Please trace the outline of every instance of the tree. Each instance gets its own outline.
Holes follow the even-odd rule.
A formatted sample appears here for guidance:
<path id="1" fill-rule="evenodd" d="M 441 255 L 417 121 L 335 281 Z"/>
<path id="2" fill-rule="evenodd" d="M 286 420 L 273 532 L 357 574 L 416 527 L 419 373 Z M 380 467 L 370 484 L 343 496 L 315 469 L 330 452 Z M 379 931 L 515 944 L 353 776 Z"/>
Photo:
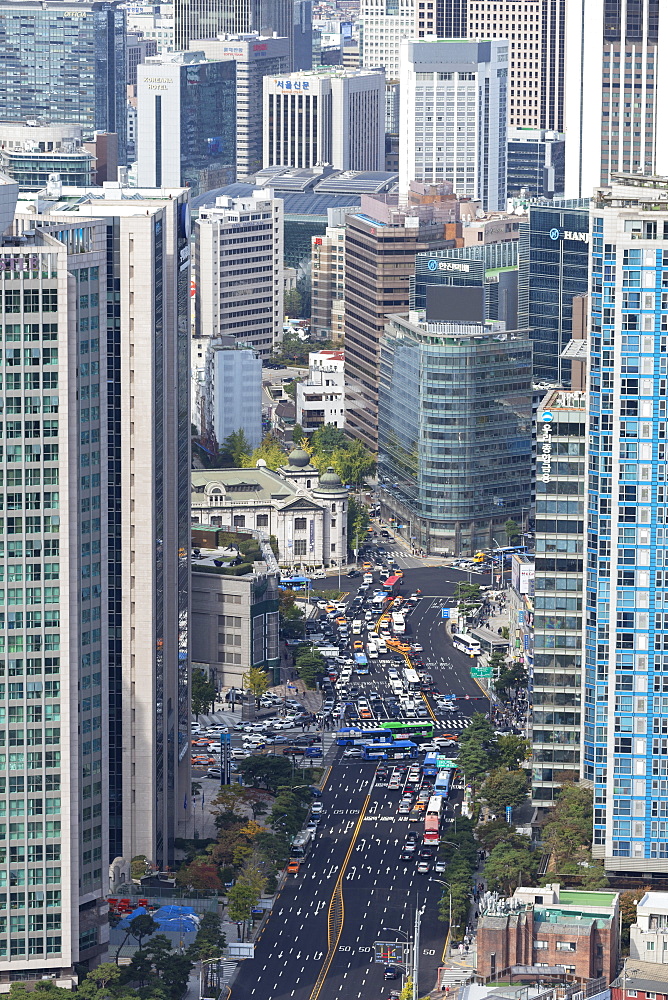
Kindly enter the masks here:
<path id="1" fill-rule="evenodd" d="M 505 521 L 504 528 L 509 545 L 513 545 L 521 535 L 521 527 L 514 519 L 510 518 Z"/>
<path id="2" fill-rule="evenodd" d="M 509 897 L 519 885 L 532 885 L 536 876 L 538 864 L 536 856 L 529 850 L 525 848 L 508 848 L 501 842 L 494 847 L 485 865 L 483 875 L 488 887 L 494 891 L 502 891 Z"/>
<path id="3" fill-rule="evenodd" d="M 296 605 L 297 595 L 294 591 L 288 589 L 279 592 L 279 613 L 281 618 L 285 621 L 290 621 L 300 619 L 304 617 L 304 612 Z"/>
<path id="4" fill-rule="evenodd" d="M 122 985 L 123 973 L 116 963 L 106 961 L 87 973 L 85 979 L 77 986 L 76 994 L 83 997 L 87 1000 L 108 1000 L 112 998 L 131 996 L 137 996 L 134 991 Z M 35 986 L 35 992 L 47 984 L 39 981 Z M 53 996 L 50 990 L 48 996 Z M 71 999 L 72 992 L 68 990 Z"/>
<path id="5" fill-rule="evenodd" d="M 207 911 L 202 915 L 195 940 L 191 949 L 191 956 L 198 960 L 204 960 L 214 958 L 221 955 L 226 943 L 225 934 L 221 932 L 221 921 L 217 912 Z"/>
<path id="6" fill-rule="evenodd" d="M 337 448 L 332 455 L 332 465 L 344 483 L 354 485 L 361 485 L 366 477 L 370 476 L 374 473 L 376 466 L 376 458 L 359 440 L 355 439 L 347 444 L 345 448 Z"/>
<path id="7" fill-rule="evenodd" d="M 249 920 L 252 908 L 256 905 L 259 897 L 254 888 L 238 881 L 228 892 L 228 913 L 231 920 L 237 922 Z"/>
<path id="8" fill-rule="evenodd" d="M 256 701 L 256 707 L 260 708 L 260 699 L 267 690 L 269 686 L 269 677 L 267 672 L 260 668 L 251 667 L 243 676 L 243 680 L 246 686 L 252 693 Z"/>
<path id="9" fill-rule="evenodd" d="M 144 938 L 148 937 L 157 932 L 160 926 L 148 913 L 135 917 L 130 924 L 130 934 L 137 942 L 140 949 Z"/>
<path id="10" fill-rule="evenodd" d="M 241 468 L 254 468 L 259 459 L 263 459 L 269 469 L 274 471 L 285 464 L 287 460 L 287 455 L 277 440 L 271 434 L 267 434 L 262 441 L 259 447 L 254 450 L 250 456 L 245 456 L 242 460 Z"/>
<path id="11" fill-rule="evenodd" d="M 292 767 L 289 760 L 281 756 L 270 755 L 262 756 L 249 756 L 238 763 L 238 772 L 246 783 L 250 783 L 256 786 L 263 785 L 266 789 L 275 794 L 279 787 L 290 781 L 292 771 Z"/>
<path id="12" fill-rule="evenodd" d="M 370 523 L 369 510 L 367 506 L 359 501 L 354 496 L 350 496 L 348 500 L 347 525 L 347 535 L 349 547 L 356 550 L 363 544 L 367 537 Z"/>
<path id="13" fill-rule="evenodd" d="M 510 689 L 518 690 L 526 687 L 528 680 L 528 675 L 525 667 L 519 663 L 514 663 L 509 665 L 501 667 L 495 685 L 496 690 L 499 694 L 506 695 Z"/>
<path id="14" fill-rule="evenodd" d="M 207 712 L 209 708 L 215 704 L 216 692 L 215 684 L 211 681 L 207 679 L 205 672 L 198 668 L 192 670 L 191 683 L 191 699 L 192 713 L 196 717 Z"/>
<path id="15" fill-rule="evenodd" d="M 497 768 L 489 773 L 482 787 L 482 795 L 491 811 L 496 814 L 503 814 L 507 806 L 516 806 L 521 804 L 525 799 L 528 786 L 528 776 L 525 770 L 510 771 L 503 768 Z"/>
<path id="16" fill-rule="evenodd" d="M 292 433 L 292 440 L 297 446 L 301 443 L 304 437 L 304 432 L 302 427 L 300 424 L 296 423 L 293 428 Z"/>
<path id="17" fill-rule="evenodd" d="M 459 602 L 468 603 L 474 603 L 482 601 L 482 593 L 480 585 L 460 581 L 455 588 L 455 596 Z"/>
<path id="18" fill-rule="evenodd" d="M 216 866 L 209 859 L 197 858 L 188 865 L 181 867 L 176 875 L 176 883 L 180 886 L 200 892 L 222 893 L 224 889 Z"/>
<path id="19" fill-rule="evenodd" d="M 497 819 L 480 824 L 476 830 L 476 837 L 481 846 L 487 851 L 492 851 L 495 846 L 500 843 L 504 844 L 508 847 L 530 847 L 530 839 L 512 830 L 504 819 Z"/>
<path id="20" fill-rule="evenodd" d="M 285 292 L 284 297 L 284 312 L 287 317 L 294 318 L 300 318 L 302 315 L 302 299 L 300 293 L 296 287 Z"/>
<path id="21" fill-rule="evenodd" d="M 531 745 L 529 741 L 517 735 L 509 733 L 499 737 L 496 743 L 497 762 L 512 771 L 518 769 L 521 764 L 529 759 L 531 754 Z"/>
<path id="22" fill-rule="evenodd" d="M 543 843 L 554 855 L 558 871 L 563 870 L 559 866 L 583 850 L 590 850 L 592 841 L 593 800 L 591 791 L 578 784 L 571 783 L 562 785 L 559 790 L 555 805 L 546 818 L 543 827 Z"/>
<path id="23" fill-rule="evenodd" d="M 343 431 L 332 424 L 325 424 L 312 435 L 311 442 L 311 446 L 314 456 L 324 456 L 330 458 L 336 449 L 346 447 L 347 440 Z"/>
<path id="24" fill-rule="evenodd" d="M 315 650 L 302 652 L 297 656 L 295 664 L 300 677 L 309 689 L 315 689 L 317 681 L 324 673 L 326 665 L 326 661 L 322 655 Z"/>
<path id="25" fill-rule="evenodd" d="M 241 468 L 243 460 L 249 456 L 251 452 L 251 448 L 243 429 L 239 429 L 230 433 L 224 440 L 220 450 L 223 457 L 231 461 L 235 468 Z"/>

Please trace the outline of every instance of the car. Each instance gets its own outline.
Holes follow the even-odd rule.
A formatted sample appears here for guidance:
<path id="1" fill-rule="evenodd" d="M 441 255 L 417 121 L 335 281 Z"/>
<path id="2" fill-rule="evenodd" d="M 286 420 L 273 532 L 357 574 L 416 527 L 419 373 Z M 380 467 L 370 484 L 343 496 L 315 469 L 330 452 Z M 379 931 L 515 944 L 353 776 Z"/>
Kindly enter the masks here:
<path id="1" fill-rule="evenodd" d="M 437 873 L 444 873 L 447 869 L 447 862 L 441 859 L 437 859 L 434 865 L 434 871 Z"/>
<path id="2" fill-rule="evenodd" d="M 415 832 L 411 832 L 407 837 L 402 849 L 413 855 L 416 851 L 417 834 Z"/>
<path id="3" fill-rule="evenodd" d="M 251 755 L 251 750 L 237 747 L 231 750 L 230 753 L 231 758 L 235 760 L 242 760 L 246 758 Z"/>
<path id="4" fill-rule="evenodd" d="M 306 752 L 304 747 L 292 745 L 283 749 L 282 754 L 286 756 L 304 756 Z"/>
<path id="5" fill-rule="evenodd" d="M 400 776 L 393 774 L 388 784 L 388 788 L 391 790 L 399 790 L 401 782 L 400 780 Z"/>
<path id="6" fill-rule="evenodd" d="M 391 965 L 387 965 L 384 970 L 383 976 L 384 980 L 395 980 L 400 976 L 400 971 L 397 966 Z"/>
<path id="7" fill-rule="evenodd" d="M 360 708 L 359 713 L 359 718 L 365 720 L 373 720 L 373 714 L 369 708 Z"/>
<path id="8" fill-rule="evenodd" d="M 346 574 L 347 578 L 354 579 L 360 577 L 361 575 L 360 571 L 353 569 Z"/>
<path id="9" fill-rule="evenodd" d="M 423 647 L 420 643 L 414 642 L 411 645 L 412 650 L 416 652 L 421 652 L 423 651 Z"/>
<path id="10" fill-rule="evenodd" d="M 316 816 L 316 818 L 309 819 L 306 825 L 305 829 L 313 834 L 315 834 L 318 828 L 319 824 L 319 820 Z"/>
<path id="11" fill-rule="evenodd" d="M 431 869 L 431 860 L 424 859 L 419 861 L 417 868 L 417 872 L 420 874 L 428 874 Z"/>
<path id="12" fill-rule="evenodd" d="M 433 853 L 431 847 L 427 846 L 422 847 L 419 853 L 420 860 L 428 860 L 430 863 L 433 859 Z"/>
<path id="13" fill-rule="evenodd" d="M 318 746 L 311 746 L 306 749 L 305 756 L 311 758 L 318 758 L 323 756 L 323 750 Z"/>
<path id="14" fill-rule="evenodd" d="M 203 756 L 191 757 L 191 765 L 198 767 L 207 767 L 216 763 L 215 758 L 211 756 Z"/>
<path id="15" fill-rule="evenodd" d="M 379 765 L 376 770 L 376 779 L 383 781 L 387 779 L 389 774 L 388 769 L 385 765 Z"/>
<path id="16" fill-rule="evenodd" d="M 399 858 L 402 861 L 409 861 L 413 859 L 414 853 L 413 852 L 404 848 L 400 851 Z"/>
<path id="17" fill-rule="evenodd" d="M 411 810 L 411 802 L 402 799 L 398 807 L 398 815 L 409 815 Z"/>
<path id="18" fill-rule="evenodd" d="M 213 766 L 208 769 L 206 773 L 206 777 L 210 778 L 219 779 L 222 777 L 222 768 L 217 766 Z"/>
<path id="19" fill-rule="evenodd" d="M 349 747 L 344 750 L 343 755 L 345 757 L 353 757 L 358 758 L 362 756 L 362 750 L 357 747 Z"/>

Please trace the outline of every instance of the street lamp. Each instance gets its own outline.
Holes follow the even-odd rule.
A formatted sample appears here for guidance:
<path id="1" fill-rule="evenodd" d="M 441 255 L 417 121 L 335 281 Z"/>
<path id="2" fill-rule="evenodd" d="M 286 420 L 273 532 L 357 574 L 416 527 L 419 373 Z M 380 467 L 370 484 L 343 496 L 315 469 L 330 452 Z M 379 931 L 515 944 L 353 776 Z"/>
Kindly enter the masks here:
<path id="1" fill-rule="evenodd" d="M 500 569 L 501 567 L 500 578 L 501 590 L 505 589 L 504 588 L 504 554 L 500 545 L 498 541 L 493 537 L 492 540 L 495 544 L 499 552 L 500 560 Z"/>
<path id="2" fill-rule="evenodd" d="M 451 885 L 443 880 L 439 879 L 433 879 L 431 880 L 448 888 L 449 892 L 449 914 L 448 929 L 448 933 L 451 939 L 452 933 L 452 889 Z"/>

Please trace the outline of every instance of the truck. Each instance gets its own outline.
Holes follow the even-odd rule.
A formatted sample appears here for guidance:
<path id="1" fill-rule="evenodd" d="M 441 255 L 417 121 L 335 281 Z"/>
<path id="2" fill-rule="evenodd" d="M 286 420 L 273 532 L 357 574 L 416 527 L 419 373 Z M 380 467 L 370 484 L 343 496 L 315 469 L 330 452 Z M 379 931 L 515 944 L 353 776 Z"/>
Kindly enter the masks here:
<path id="1" fill-rule="evenodd" d="M 392 620 L 392 628 L 395 635 L 401 635 L 405 633 L 405 619 L 403 613 L 397 611 L 393 611 L 391 616 Z"/>
<path id="2" fill-rule="evenodd" d="M 385 637 L 378 635 L 375 640 L 378 653 L 382 655 L 387 653 L 387 647 Z"/>
<path id="3" fill-rule="evenodd" d="M 369 659 L 378 659 L 378 650 L 376 641 L 374 636 L 369 636 L 366 648 L 366 652 Z"/>

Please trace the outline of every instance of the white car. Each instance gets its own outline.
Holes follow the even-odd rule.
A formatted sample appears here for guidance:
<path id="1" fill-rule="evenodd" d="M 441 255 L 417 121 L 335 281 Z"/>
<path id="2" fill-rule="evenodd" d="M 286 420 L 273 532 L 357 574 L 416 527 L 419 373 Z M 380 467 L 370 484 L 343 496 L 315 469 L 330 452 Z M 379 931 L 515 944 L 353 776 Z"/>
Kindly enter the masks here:
<path id="1" fill-rule="evenodd" d="M 311 815 L 314 817 L 322 815 L 323 808 L 322 801 L 317 800 L 312 803 L 311 808 Z"/>
<path id="2" fill-rule="evenodd" d="M 231 758 L 237 760 L 242 759 L 246 759 L 250 754 L 250 750 L 242 748 L 235 748 L 230 751 Z"/>
<path id="3" fill-rule="evenodd" d="M 345 757 L 353 757 L 358 758 L 362 756 L 362 752 L 360 748 L 356 747 L 349 747 L 344 750 L 343 755 Z"/>

